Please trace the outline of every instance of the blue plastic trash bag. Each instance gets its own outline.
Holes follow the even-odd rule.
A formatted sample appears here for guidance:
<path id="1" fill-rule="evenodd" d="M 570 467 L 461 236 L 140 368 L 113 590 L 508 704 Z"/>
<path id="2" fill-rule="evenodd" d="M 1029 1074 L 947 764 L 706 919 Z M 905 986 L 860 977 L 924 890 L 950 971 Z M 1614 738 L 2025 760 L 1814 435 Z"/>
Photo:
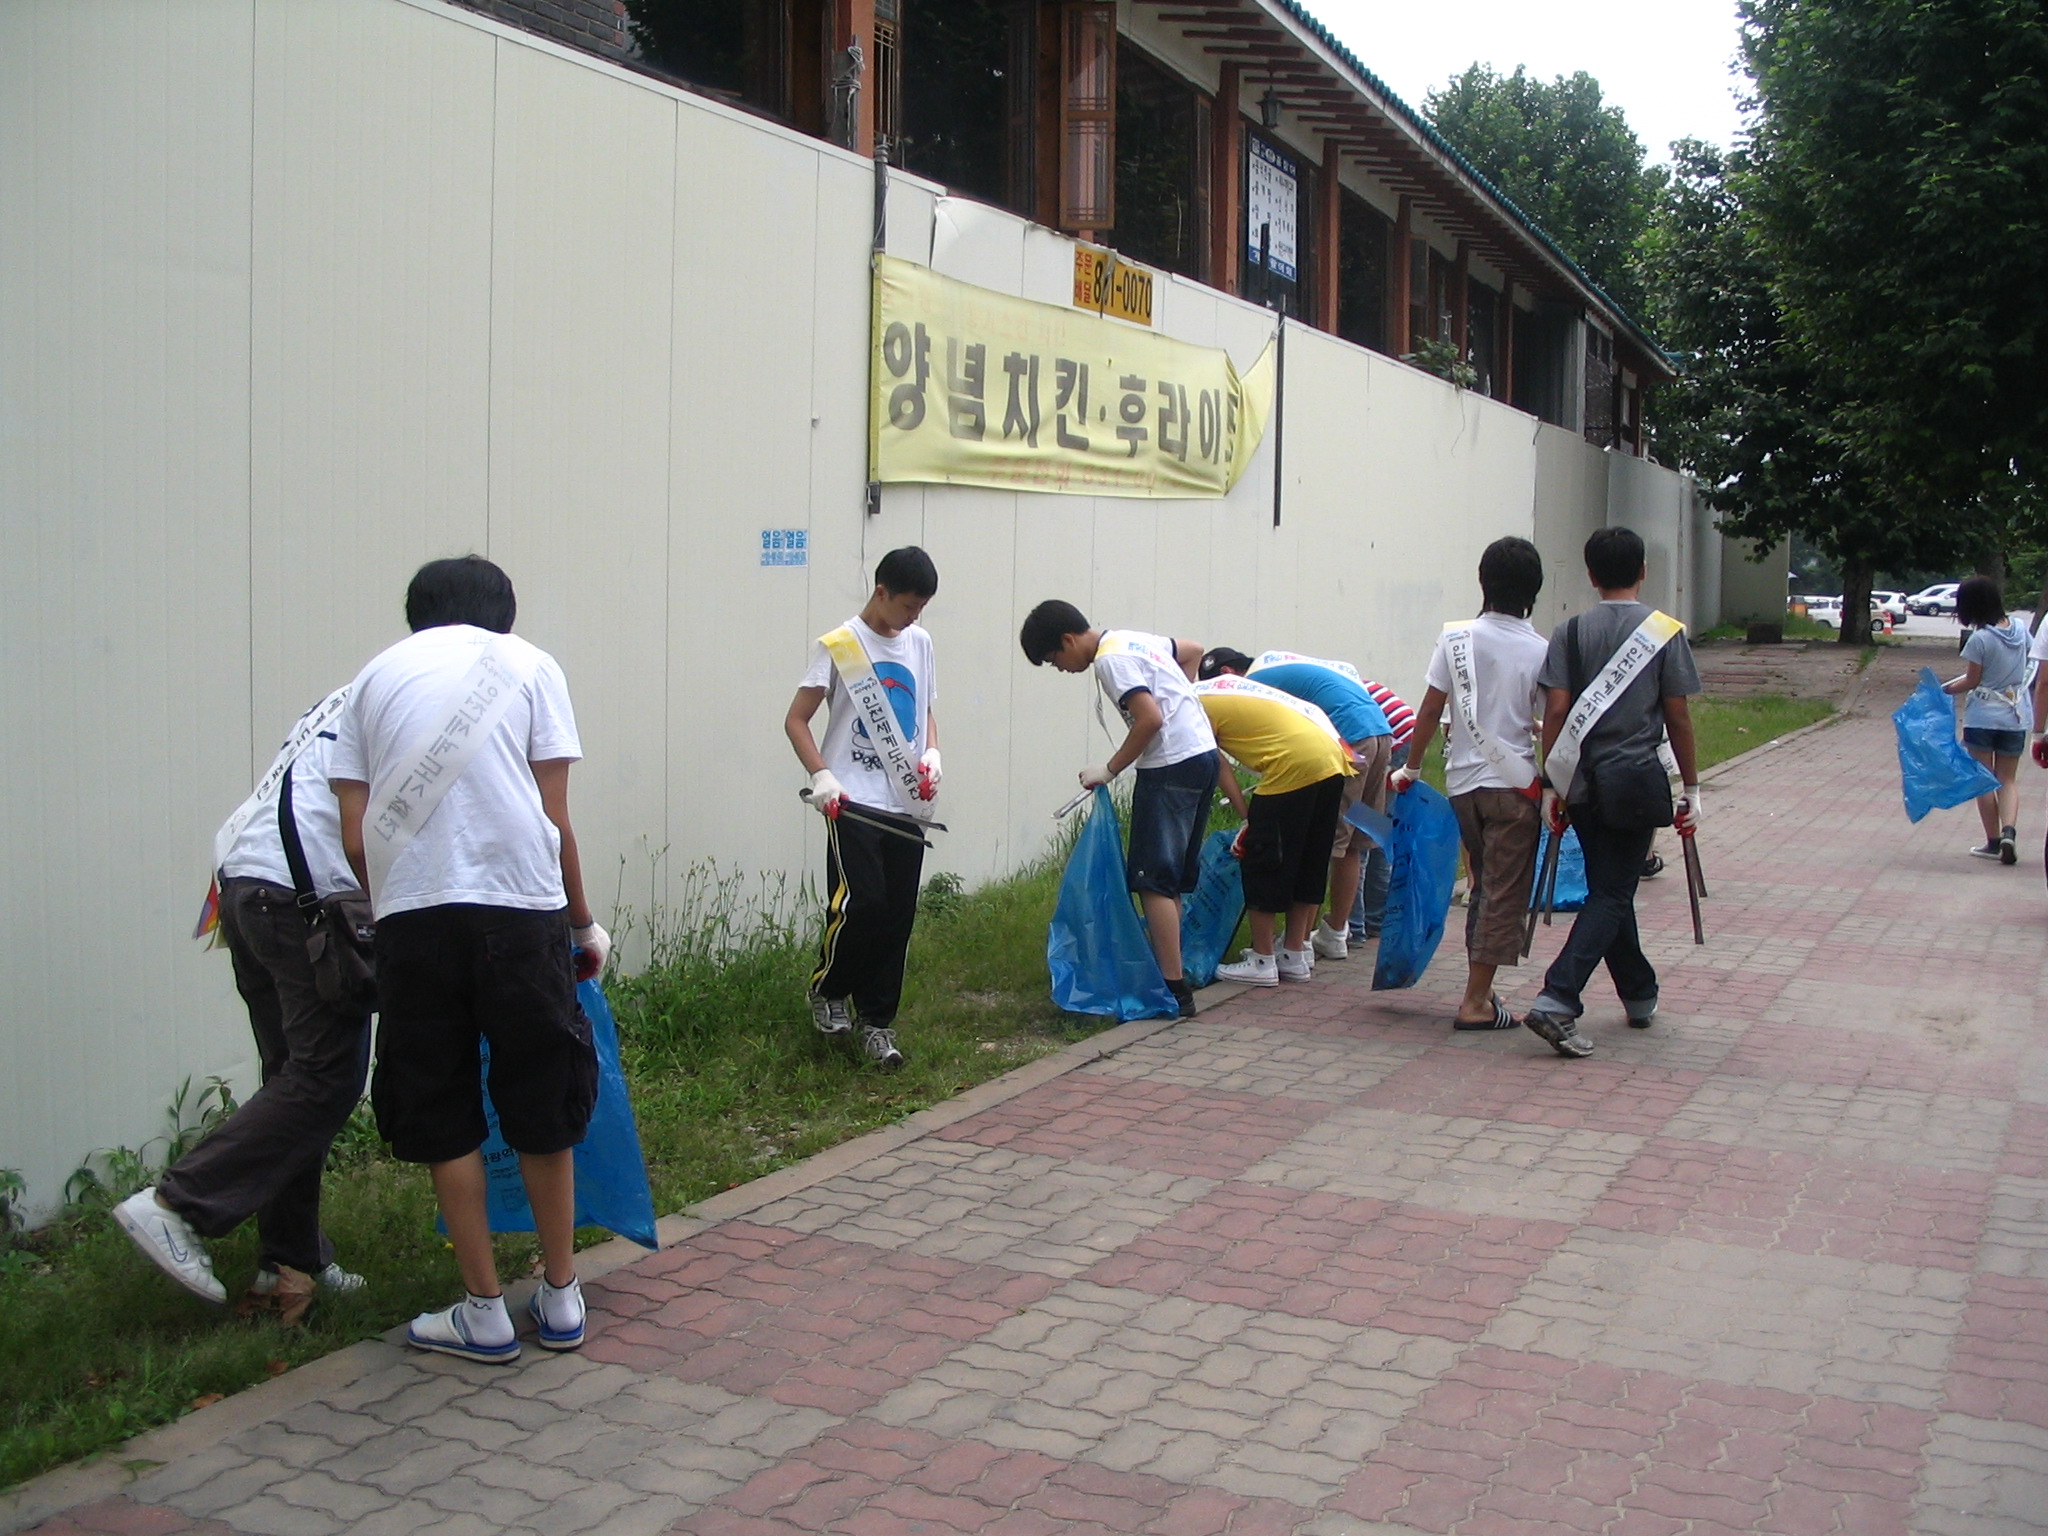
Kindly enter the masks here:
<path id="1" fill-rule="evenodd" d="M 601 986 L 593 979 L 578 985 L 578 1000 L 592 1027 L 599 1068 L 598 1096 L 584 1140 L 574 1148 L 576 1226 L 600 1226 L 651 1249 L 658 1247 L 651 1192 L 620 1060 L 616 1028 Z M 506 1145 L 499 1131 L 498 1115 L 486 1089 L 483 1101 L 489 1130 L 482 1151 L 486 1166 L 488 1223 L 494 1232 L 522 1232 L 536 1229 L 518 1167 L 518 1155 Z"/>
<path id="2" fill-rule="evenodd" d="M 1418 781 L 1394 798 L 1393 829 L 1389 850 L 1390 881 L 1373 982 L 1374 991 L 1414 986 L 1427 968 L 1441 940 L 1455 880 L 1460 842 L 1455 814 L 1444 795 Z"/>
<path id="3" fill-rule="evenodd" d="M 1385 813 L 1375 810 L 1361 801 L 1346 806 L 1343 811 L 1344 819 L 1355 829 L 1366 836 L 1384 852 L 1391 838 L 1392 818 Z"/>
<path id="4" fill-rule="evenodd" d="M 1182 952 L 1185 977 L 1195 988 L 1209 985 L 1226 954 L 1245 909 L 1240 861 L 1230 851 L 1236 829 L 1212 831 L 1203 846 L 1198 887 L 1183 903 Z"/>
<path id="5" fill-rule="evenodd" d="M 1110 1015 L 1121 1021 L 1178 1014 L 1178 1006 L 1160 971 L 1126 885 L 1124 853 L 1118 816 L 1106 788 L 1097 788 L 1089 816 L 1066 866 L 1048 935 L 1047 954 L 1054 1003 L 1068 1012 Z"/>
<path id="6" fill-rule="evenodd" d="M 1568 825 L 1560 848 L 1552 910 L 1561 912 L 1581 910 L 1587 901 L 1588 891 L 1582 848 L 1575 828 Z M 1537 882 L 1541 882 L 1550 836 L 1546 826 L 1541 832 L 1537 854 Z M 1530 909 L 1538 909 L 1542 904 L 1542 891 L 1532 885 Z"/>
<path id="7" fill-rule="evenodd" d="M 1916 692 L 1892 715 L 1896 731 L 1905 809 L 1910 821 L 1916 823 L 1934 809 L 1952 808 L 1999 788 L 1995 776 L 1968 755 L 1956 738 L 1956 709 L 1932 669 L 1922 667 Z"/>

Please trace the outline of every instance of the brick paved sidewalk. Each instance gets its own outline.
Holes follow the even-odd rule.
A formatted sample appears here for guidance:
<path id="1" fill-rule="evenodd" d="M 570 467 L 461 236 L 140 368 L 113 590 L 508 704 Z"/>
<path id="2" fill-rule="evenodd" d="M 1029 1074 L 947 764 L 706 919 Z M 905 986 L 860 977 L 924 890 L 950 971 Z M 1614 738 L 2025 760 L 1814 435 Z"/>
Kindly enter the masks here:
<path id="1" fill-rule="evenodd" d="M 1740 763 L 1708 792 L 1709 947 L 1692 947 L 1681 883 L 1670 875 L 1645 888 L 1645 923 L 1665 984 L 1659 1025 L 1632 1033 L 1610 999 L 1588 1013 L 1597 1055 L 1567 1063 L 1529 1034 L 1453 1035 L 1459 956 L 1448 946 L 1419 990 L 1374 996 L 1364 960 L 1325 964 L 1311 983 L 1247 995 L 614 1272 L 593 1286 L 594 1336 L 581 1354 L 493 1369 L 371 1345 L 342 1386 L 257 1400 L 295 1402 L 40 1528 L 53 1532 L 687 1532 L 694 1536 L 1350 1533 L 1954 1536 L 2048 1530 L 2048 1057 L 2035 1028 L 2048 996 L 2048 900 L 2034 854 L 2014 871 L 1962 857 L 1976 825 L 1968 809 L 1905 825 L 1886 717 L 1928 649 L 1881 658 L 1856 717 Z M 2029 782 L 2023 831 L 2038 849 L 2042 776 Z"/>

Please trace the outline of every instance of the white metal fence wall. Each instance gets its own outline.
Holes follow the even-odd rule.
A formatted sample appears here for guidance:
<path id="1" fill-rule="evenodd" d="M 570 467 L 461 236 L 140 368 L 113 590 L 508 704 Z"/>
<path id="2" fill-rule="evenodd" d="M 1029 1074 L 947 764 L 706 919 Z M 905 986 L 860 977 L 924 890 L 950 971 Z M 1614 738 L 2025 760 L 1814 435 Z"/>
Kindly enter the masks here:
<path id="1" fill-rule="evenodd" d="M 1620 473 L 1574 436 L 1319 333 L 1291 333 L 1282 522 L 1275 528 L 1267 451 L 1225 503 L 1136 501 L 892 488 L 878 517 L 863 515 L 870 167 L 852 156 L 428 0 L 55 0 L 0 7 L 0 637 L 2 957 L 0 1165 L 23 1170 L 44 1202 L 88 1149 L 147 1138 L 181 1077 L 221 1071 L 248 1082 L 251 1050 L 223 960 L 186 939 L 204 882 L 208 839 L 298 712 L 400 634 L 402 585 L 423 558 L 480 549 L 513 573 L 526 634 L 565 663 L 589 755 L 573 787 L 579 831 L 601 905 L 620 867 L 627 901 L 645 905 L 655 850 L 752 869 L 804 869 L 822 857 L 778 724 L 813 637 L 857 606 L 881 551 L 914 540 L 934 552 L 949 841 L 937 862 L 978 880 L 1032 857 L 1093 744 L 1087 685 L 1022 663 L 1014 627 L 1033 601 L 1060 594 L 1100 619 L 1254 649 L 1280 645 L 1340 656 L 1411 692 L 1441 620 L 1474 609 L 1477 552 L 1505 531 L 1537 537 L 1553 569 L 1541 621 L 1585 604 L 1577 546 L 1611 511 L 1678 549 L 1679 480 L 1645 465 Z M 1069 242 L 906 179 L 892 189 L 889 246 L 970 281 L 1059 303 L 1071 292 Z M 1159 285 L 1160 327 L 1252 363 L 1272 328 L 1265 312 L 1177 280 Z M 808 568 L 760 566 L 761 529 L 806 528 Z"/>

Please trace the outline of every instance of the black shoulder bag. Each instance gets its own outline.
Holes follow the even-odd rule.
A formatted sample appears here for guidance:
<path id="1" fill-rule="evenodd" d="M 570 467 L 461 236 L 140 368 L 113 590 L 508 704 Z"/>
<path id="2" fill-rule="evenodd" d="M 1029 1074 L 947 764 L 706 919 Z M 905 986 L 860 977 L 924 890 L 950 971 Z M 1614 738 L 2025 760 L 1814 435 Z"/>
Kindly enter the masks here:
<path id="1" fill-rule="evenodd" d="M 321 898 L 315 892 L 293 808 L 293 770 L 287 769 L 279 789 L 279 829 L 300 912 L 307 925 L 306 947 L 317 990 L 323 1001 L 338 1010 L 366 1015 L 378 1007 L 374 967 L 374 916 L 369 895 L 355 889 Z"/>
<path id="2" fill-rule="evenodd" d="M 1592 816 L 1604 825 L 1619 830 L 1645 830 L 1674 825 L 1674 811 L 1669 779 L 1655 751 L 1645 754 L 1633 743 L 1604 752 L 1593 750 L 1589 743 L 1583 744 L 1579 771 L 1586 781 Z M 1592 680 L 1583 672 L 1578 615 L 1567 621 L 1567 659 L 1575 701 Z"/>

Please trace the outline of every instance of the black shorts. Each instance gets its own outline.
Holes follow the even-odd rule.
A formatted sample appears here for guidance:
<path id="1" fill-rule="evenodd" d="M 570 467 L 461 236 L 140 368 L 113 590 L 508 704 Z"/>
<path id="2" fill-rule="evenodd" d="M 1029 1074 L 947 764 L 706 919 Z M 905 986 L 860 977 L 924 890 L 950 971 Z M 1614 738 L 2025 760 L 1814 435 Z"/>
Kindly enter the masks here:
<path id="1" fill-rule="evenodd" d="M 1137 770 L 1132 802 L 1126 862 L 1127 888 L 1134 892 L 1149 892 L 1173 896 L 1194 891 L 1199 881 L 1201 848 L 1206 833 L 1211 797 L 1217 782 L 1219 754 L 1213 750 L 1161 768 Z"/>
<path id="2" fill-rule="evenodd" d="M 1327 894 L 1328 867 L 1346 776 L 1334 776 L 1297 790 L 1275 795 L 1254 794 L 1250 798 L 1241 865 L 1246 906 L 1258 912 L 1281 913 L 1296 903 L 1320 904 Z"/>
<path id="3" fill-rule="evenodd" d="M 576 999 L 567 913 L 450 903 L 392 915 L 377 922 L 376 953 L 380 1006 L 372 1100 L 380 1133 L 404 1162 L 438 1163 L 462 1157 L 482 1146 L 487 1133 L 481 1086 L 480 1041 L 490 1045 L 489 1088 L 504 1139 L 515 1151 L 544 1154 L 566 1150 L 583 1140 L 597 1095 L 597 1064 L 591 1028 Z"/>

